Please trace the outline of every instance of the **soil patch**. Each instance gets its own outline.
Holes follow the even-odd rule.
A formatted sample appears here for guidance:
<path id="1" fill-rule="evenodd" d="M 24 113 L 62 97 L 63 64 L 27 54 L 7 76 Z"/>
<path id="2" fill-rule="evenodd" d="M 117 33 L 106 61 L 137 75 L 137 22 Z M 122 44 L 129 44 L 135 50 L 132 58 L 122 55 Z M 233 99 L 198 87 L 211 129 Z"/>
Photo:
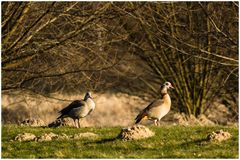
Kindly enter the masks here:
<path id="1" fill-rule="evenodd" d="M 126 128 L 123 128 L 121 132 L 118 137 L 119 138 L 126 141 L 129 140 L 134 140 L 146 138 L 151 137 L 155 135 L 155 133 L 150 130 L 150 129 L 145 126 L 141 125 L 134 125 L 134 126 Z"/>

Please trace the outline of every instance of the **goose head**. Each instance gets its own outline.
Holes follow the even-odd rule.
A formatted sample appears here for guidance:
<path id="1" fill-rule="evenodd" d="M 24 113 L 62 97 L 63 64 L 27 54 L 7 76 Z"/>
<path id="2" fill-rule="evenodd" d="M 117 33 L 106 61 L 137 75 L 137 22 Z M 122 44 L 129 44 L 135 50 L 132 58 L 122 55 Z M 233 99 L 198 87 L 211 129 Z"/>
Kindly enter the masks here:
<path id="1" fill-rule="evenodd" d="M 92 100 L 91 92 L 87 92 L 85 95 L 84 100 L 88 100 L 86 99 L 91 98 Z"/>
<path id="2" fill-rule="evenodd" d="M 170 89 L 174 89 L 174 88 L 170 82 L 166 82 L 162 85 L 161 90 L 161 94 L 167 94 L 167 90 Z"/>

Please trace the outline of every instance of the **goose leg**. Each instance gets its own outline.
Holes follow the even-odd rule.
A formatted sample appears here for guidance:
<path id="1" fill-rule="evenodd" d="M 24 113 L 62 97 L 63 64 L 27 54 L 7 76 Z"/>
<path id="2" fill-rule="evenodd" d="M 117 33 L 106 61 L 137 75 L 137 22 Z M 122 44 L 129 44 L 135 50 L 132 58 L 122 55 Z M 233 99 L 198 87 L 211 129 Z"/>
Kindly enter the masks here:
<path id="1" fill-rule="evenodd" d="M 157 126 L 157 119 L 154 120 L 154 125 Z"/>
<path id="2" fill-rule="evenodd" d="M 78 119 L 78 126 L 80 129 L 80 119 Z"/>
<path id="3" fill-rule="evenodd" d="M 160 126 L 160 120 L 158 118 L 157 122 L 157 126 Z"/>
<path id="4" fill-rule="evenodd" d="M 74 125 L 77 129 L 78 128 L 76 122 L 77 119 L 73 119 L 74 121 Z"/>
<path id="5" fill-rule="evenodd" d="M 74 125 L 75 127 L 75 119 L 73 119 Z"/>

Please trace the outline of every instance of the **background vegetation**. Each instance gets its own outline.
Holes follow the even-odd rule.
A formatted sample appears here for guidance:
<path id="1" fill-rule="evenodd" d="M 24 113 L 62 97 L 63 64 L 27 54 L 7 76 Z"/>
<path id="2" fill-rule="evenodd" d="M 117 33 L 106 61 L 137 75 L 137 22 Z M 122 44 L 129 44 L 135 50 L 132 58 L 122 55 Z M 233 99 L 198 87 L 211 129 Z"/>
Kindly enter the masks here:
<path id="1" fill-rule="evenodd" d="M 206 112 L 216 100 L 229 108 L 237 120 L 238 114 L 238 7 L 238 2 L 2 2 L 2 95 L 9 95 L 18 90 L 17 94 L 28 94 L 52 97 L 54 93 L 65 94 L 78 94 L 90 90 L 98 93 L 109 92 L 114 93 L 121 92 L 141 97 L 145 99 L 153 99 L 158 96 L 159 86 L 165 81 L 171 81 L 176 89 L 171 95 L 173 100 L 173 109 L 178 111 L 197 116 Z"/>

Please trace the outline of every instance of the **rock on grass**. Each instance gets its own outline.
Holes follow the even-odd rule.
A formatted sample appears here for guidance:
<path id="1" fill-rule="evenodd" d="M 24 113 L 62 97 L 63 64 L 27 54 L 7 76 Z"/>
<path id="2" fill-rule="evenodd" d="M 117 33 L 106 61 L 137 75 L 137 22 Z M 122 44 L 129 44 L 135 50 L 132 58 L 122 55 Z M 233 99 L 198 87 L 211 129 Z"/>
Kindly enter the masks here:
<path id="1" fill-rule="evenodd" d="M 134 125 L 134 126 L 126 128 L 123 128 L 121 132 L 118 137 L 119 138 L 123 140 L 134 140 L 147 138 L 151 137 L 155 135 L 155 133 L 153 132 L 148 128 L 142 125 Z"/>

